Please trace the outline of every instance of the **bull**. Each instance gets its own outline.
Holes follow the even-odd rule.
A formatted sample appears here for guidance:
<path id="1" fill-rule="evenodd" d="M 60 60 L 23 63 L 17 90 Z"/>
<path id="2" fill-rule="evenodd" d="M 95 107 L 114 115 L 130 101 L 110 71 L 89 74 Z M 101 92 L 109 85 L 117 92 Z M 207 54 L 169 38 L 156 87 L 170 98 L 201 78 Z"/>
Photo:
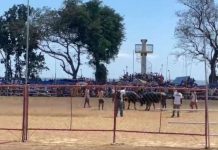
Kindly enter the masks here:
<path id="1" fill-rule="evenodd" d="M 142 107 L 145 103 L 146 106 L 145 111 L 149 111 L 152 104 L 153 104 L 154 110 L 155 108 L 155 103 L 161 103 L 161 107 L 164 108 L 166 108 L 166 101 L 167 97 L 165 93 L 161 92 L 146 92 L 142 94 L 141 101 L 140 100 L 141 104 Z"/>
<path id="2" fill-rule="evenodd" d="M 136 92 L 132 91 L 126 91 L 125 95 L 124 96 L 124 100 L 128 102 L 128 106 L 127 109 L 130 109 L 130 103 L 133 103 L 134 104 L 134 108 L 136 111 L 136 102 L 140 102 L 141 104 L 141 99 L 140 94 L 139 96 Z"/>

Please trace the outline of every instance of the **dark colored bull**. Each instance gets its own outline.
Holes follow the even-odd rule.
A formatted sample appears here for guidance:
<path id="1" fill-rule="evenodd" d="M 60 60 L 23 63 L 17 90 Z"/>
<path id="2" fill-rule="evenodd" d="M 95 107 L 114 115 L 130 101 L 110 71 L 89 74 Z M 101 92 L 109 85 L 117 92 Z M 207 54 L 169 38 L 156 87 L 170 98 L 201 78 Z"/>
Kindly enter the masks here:
<path id="1" fill-rule="evenodd" d="M 152 104 L 153 104 L 155 110 L 155 103 L 159 103 L 159 102 L 161 103 L 161 107 L 164 108 L 166 108 L 166 99 L 167 97 L 165 93 L 159 92 L 145 92 L 147 93 L 143 93 L 142 96 L 141 100 L 140 103 L 141 101 L 141 106 L 145 104 L 146 105 L 146 109 L 144 110 L 149 111 Z"/>
<path id="2" fill-rule="evenodd" d="M 130 109 L 130 103 L 132 102 L 134 104 L 134 108 L 136 111 L 136 102 L 140 102 L 141 100 L 141 98 L 136 92 L 132 91 L 126 91 L 125 95 L 124 96 L 124 100 L 128 102 L 128 106 L 127 109 Z"/>

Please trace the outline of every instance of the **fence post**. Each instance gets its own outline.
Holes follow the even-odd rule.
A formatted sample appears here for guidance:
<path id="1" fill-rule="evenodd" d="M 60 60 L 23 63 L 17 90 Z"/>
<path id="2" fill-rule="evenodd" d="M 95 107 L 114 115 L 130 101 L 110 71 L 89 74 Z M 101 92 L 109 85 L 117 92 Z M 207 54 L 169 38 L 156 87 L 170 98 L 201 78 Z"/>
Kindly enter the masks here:
<path id="1" fill-rule="evenodd" d="M 71 85 L 70 92 L 71 93 L 70 96 L 71 96 L 70 99 L 70 115 L 71 113 L 70 118 L 70 130 L 72 130 L 72 121 L 73 111 L 72 113 L 73 102 L 72 98 L 74 93 L 74 88 L 76 87 L 72 86 Z M 71 88 L 72 88 L 72 89 L 71 90 Z"/>
<path id="2" fill-rule="evenodd" d="M 206 95 L 205 102 L 205 147 L 206 149 L 210 148 L 210 142 L 209 127 L 209 122 L 208 107 L 208 88 L 206 84 L 206 92 L 205 97 Z"/>
<path id="3" fill-rule="evenodd" d="M 26 88 L 26 125 L 27 123 L 26 130 L 26 142 L 28 139 L 28 127 L 29 119 L 28 121 L 29 113 L 29 86 L 27 83 Z"/>
<path id="4" fill-rule="evenodd" d="M 26 142 L 28 138 L 28 111 L 29 99 L 28 101 L 29 95 L 29 91 L 28 93 L 29 89 L 28 91 L 29 86 L 26 84 L 24 85 L 23 96 L 23 115 L 22 130 L 22 142 Z"/>
<path id="5" fill-rule="evenodd" d="M 25 142 L 26 132 L 25 127 L 26 129 L 26 116 L 25 118 L 26 111 L 25 106 L 26 100 L 25 96 L 26 98 L 26 89 L 24 84 L 23 89 L 23 116 L 22 120 L 23 118 L 22 125 L 22 142 Z"/>
<path id="6" fill-rule="evenodd" d="M 160 95 L 160 112 L 159 125 L 159 132 L 161 132 L 162 120 L 162 105 L 163 97 L 161 92 L 162 92 L 161 88 L 159 88 L 160 90 L 159 89 Z"/>
<path id="7" fill-rule="evenodd" d="M 115 86 L 115 92 L 114 105 L 114 119 L 113 132 L 113 144 L 117 143 L 116 142 L 116 124 L 117 110 L 117 95 L 116 97 L 117 92 L 117 88 Z"/>

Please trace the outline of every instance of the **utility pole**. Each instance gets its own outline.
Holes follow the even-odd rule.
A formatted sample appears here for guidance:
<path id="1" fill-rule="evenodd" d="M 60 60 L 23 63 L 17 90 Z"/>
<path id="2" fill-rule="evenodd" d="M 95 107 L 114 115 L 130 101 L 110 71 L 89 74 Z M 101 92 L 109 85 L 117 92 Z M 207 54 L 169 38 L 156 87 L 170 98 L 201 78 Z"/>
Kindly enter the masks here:
<path id="1" fill-rule="evenodd" d="M 165 76 L 167 82 L 167 77 L 168 65 L 168 57 L 167 55 L 167 59 L 166 70 L 166 75 Z"/>
<path id="2" fill-rule="evenodd" d="M 29 47 L 29 0 L 27 0 L 27 15 L 26 30 L 27 34 L 26 37 L 26 65 L 25 80 L 24 93 L 23 110 L 23 114 L 22 131 L 22 142 L 26 142 L 28 138 L 28 103 L 29 103 L 28 99 L 29 95 L 28 88 L 28 57 L 29 53 L 28 55 Z"/>
<path id="3" fill-rule="evenodd" d="M 132 74 L 134 75 L 134 71 L 135 73 L 134 68 L 134 49 L 133 51 L 133 70 Z"/>
<path id="4" fill-rule="evenodd" d="M 56 58 L 55 61 L 55 85 L 57 80 L 56 79 L 56 70 L 57 72 L 56 63 Z"/>
<path id="5" fill-rule="evenodd" d="M 29 0 L 27 0 L 27 17 L 26 28 L 27 26 L 26 31 L 27 32 L 26 39 L 26 70 L 25 74 L 26 72 L 25 80 L 25 84 L 29 83 L 28 82 L 28 68 L 29 64 L 28 66 L 28 61 L 29 57 L 28 59 L 29 55 Z"/>
<path id="6" fill-rule="evenodd" d="M 207 70 L 207 66 L 206 53 L 207 55 L 206 50 L 206 37 L 205 33 L 206 29 L 206 25 L 205 20 L 206 20 L 205 15 L 206 15 L 206 11 L 204 8 L 204 11 L 202 15 L 203 32 L 203 43 L 204 57 L 205 73 L 205 91 L 206 89 L 205 96 L 205 141 L 206 145 L 205 143 L 205 148 L 210 148 L 210 138 L 209 125 L 209 121 L 208 106 L 208 83 Z"/>

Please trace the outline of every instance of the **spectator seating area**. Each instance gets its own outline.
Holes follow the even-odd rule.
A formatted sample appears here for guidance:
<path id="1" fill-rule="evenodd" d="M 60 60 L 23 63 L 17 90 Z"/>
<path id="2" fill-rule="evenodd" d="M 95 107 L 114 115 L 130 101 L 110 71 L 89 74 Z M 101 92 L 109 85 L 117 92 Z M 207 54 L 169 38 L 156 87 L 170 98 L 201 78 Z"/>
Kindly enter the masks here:
<path id="1" fill-rule="evenodd" d="M 146 81 L 148 85 L 149 85 L 153 86 L 152 85 L 156 86 L 157 85 L 162 86 L 164 83 L 164 79 L 163 75 L 156 73 L 151 73 L 153 72 L 146 74 L 137 73 L 133 74 L 129 74 L 127 73 L 120 78 L 121 81 L 129 82 L 133 82 L 136 79 L 143 80 L 141 81 Z"/>

